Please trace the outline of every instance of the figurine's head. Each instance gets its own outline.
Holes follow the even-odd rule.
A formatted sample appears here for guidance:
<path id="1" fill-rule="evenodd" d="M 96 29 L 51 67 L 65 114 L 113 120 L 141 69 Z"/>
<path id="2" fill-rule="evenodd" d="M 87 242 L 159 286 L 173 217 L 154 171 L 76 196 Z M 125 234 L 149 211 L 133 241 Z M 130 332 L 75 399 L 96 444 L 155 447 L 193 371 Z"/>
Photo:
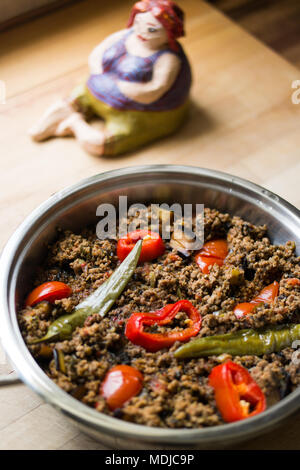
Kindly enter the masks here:
<path id="1" fill-rule="evenodd" d="M 131 11 L 131 15 L 129 20 L 128 27 L 133 26 L 138 38 L 148 43 L 149 47 L 154 48 L 158 48 L 169 42 L 170 49 L 178 50 L 176 39 L 184 35 L 184 12 L 174 2 L 167 0 L 145 0 L 136 3 Z"/>

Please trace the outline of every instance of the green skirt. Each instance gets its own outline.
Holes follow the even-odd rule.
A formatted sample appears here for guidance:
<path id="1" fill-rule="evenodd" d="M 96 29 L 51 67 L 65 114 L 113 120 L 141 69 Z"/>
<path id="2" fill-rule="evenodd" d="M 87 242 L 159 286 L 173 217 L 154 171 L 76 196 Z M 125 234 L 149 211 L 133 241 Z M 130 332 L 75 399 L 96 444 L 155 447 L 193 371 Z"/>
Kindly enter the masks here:
<path id="1" fill-rule="evenodd" d="M 93 96 L 84 83 L 74 89 L 71 98 L 78 109 L 88 115 L 96 115 L 105 121 L 105 136 L 104 155 L 117 155 L 135 149 L 159 138 L 172 134 L 182 125 L 186 118 L 189 104 L 189 99 L 181 107 L 166 111 L 146 111 L 124 110 L 118 110 L 110 106 Z"/>

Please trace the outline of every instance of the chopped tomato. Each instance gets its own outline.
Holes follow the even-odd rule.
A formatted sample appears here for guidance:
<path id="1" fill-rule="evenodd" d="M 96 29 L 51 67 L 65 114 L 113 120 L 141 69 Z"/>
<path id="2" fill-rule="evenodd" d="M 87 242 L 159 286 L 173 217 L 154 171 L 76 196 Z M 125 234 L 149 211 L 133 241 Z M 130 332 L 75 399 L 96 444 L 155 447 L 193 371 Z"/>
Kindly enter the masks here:
<path id="1" fill-rule="evenodd" d="M 289 278 L 285 281 L 289 284 L 293 286 L 300 286 L 300 280 L 296 278 Z"/>
<path id="2" fill-rule="evenodd" d="M 259 295 L 255 297 L 252 302 L 257 304 L 262 302 L 270 304 L 274 301 L 278 294 L 279 287 L 279 283 L 275 280 L 274 282 L 263 289 L 262 290 Z"/>
<path id="3" fill-rule="evenodd" d="M 278 294 L 279 286 L 279 282 L 275 281 L 266 287 L 252 300 L 250 302 L 237 304 L 233 311 L 238 319 L 250 313 L 259 305 L 264 303 L 269 304 L 273 303 Z"/>
<path id="4" fill-rule="evenodd" d="M 140 392 L 143 386 L 143 375 L 136 368 L 126 365 L 117 365 L 108 371 L 102 384 L 100 392 L 105 399 L 110 410 L 114 410 L 121 407 L 129 400 Z"/>
<path id="5" fill-rule="evenodd" d="M 234 309 L 234 313 L 238 319 L 250 313 L 256 308 L 257 304 L 251 303 L 252 302 L 249 302 L 245 303 L 241 303 L 237 305 L 236 306 Z"/>
<path id="6" fill-rule="evenodd" d="M 215 239 L 217 240 L 212 240 L 205 243 L 200 251 L 201 251 L 202 255 L 216 258 L 223 259 L 227 256 L 228 252 L 228 248 L 227 241 L 224 239 Z"/>
<path id="7" fill-rule="evenodd" d="M 34 289 L 27 297 L 25 303 L 26 306 L 33 306 L 42 301 L 47 301 L 52 303 L 57 300 L 68 297 L 72 294 L 71 288 L 66 284 L 61 282 L 55 281 L 51 281 L 42 284 Z"/>
<path id="8" fill-rule="evenodd" d="M 139 240 L 143 240 L 141 253 L 140 255 L 139 262 L 150 261 L 160 256 L 164 253 L 165 249 L 164 243 L 162 239 L 158 233 L 145 230 L 137 230 L 127 233 L 125 237 L 120 238 L 117 245 L 117 255 L 121 263 L 127 256 Z"/>
<path id="9" fill-rule="evenodd" d="M 196 254 L 195 259 L 196 262 L 204 274 L 209 274 L 209 266 L 216 264 L 222 266 L 226 257 L 228 253 L 228 248 L 226 239 L 215 239 L 217 240 L 212 240 L 204 244 L 201 250 Z"/>
<path id="10" fill-rule="evenodd" d="M 209 272 L 209 266 L 216 264 L 220 266 L 222 266 L 224 262 L 223 259 L 213 257 L 209 257 L 203 256 L 198 254 L 197 256 L 196 254 L 196 261 L 201 270 L 204 274 L 208 274 Z"/>

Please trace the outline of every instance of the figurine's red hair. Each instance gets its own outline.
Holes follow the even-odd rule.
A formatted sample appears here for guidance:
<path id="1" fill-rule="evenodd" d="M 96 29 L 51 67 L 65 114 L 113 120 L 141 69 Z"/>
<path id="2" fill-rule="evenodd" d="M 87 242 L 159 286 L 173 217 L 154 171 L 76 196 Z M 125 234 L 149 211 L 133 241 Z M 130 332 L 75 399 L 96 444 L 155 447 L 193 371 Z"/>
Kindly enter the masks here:
<path id="1" fill-rule="evenodd" d="M 167 33 L 170 48 L 174 50 L 178 50 L 178 46 L 176 40 L 180 37 L 184 36 L 184 11 L 172 1 L 168 0 L 145 0 L 138 2 L 133 6 L 128 24 L 128 28 L 132 26 L 136 15 L 140 13 L 151 12 L 156 19 L 163 25 Z"/>

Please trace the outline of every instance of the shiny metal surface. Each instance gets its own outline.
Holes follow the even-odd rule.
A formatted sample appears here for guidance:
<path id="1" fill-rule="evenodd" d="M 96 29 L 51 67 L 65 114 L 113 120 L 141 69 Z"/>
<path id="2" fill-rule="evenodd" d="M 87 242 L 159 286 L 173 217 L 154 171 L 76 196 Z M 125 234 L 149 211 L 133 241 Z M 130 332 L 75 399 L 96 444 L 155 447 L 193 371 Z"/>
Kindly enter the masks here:
<path id="1" fill-rule="evenodd" d="M 298 210 L 274 194 L 258 186 L 233 176 L 218 172 L 194 167 L 164 165 L 150 166 L 134 167 L 117 170 L 97 175 L 85 180 L 54 195 L 31 213 L 9 240 L 2 254 L 0 277 L 1 303 L 0 330 L 4 347 L 22 380 L 43 398 L 75 423 L 84 431 L 111 448 L 140 449 L 203 448 L 220 447 L 255 436 L 268 430 L 278 424 L 286 417 L 296 411 L 300 405 L 300 388 L 262 414 L 247 420 L 222 426 L 193 430 L 182 429 L 176 430 L 155 428 L 128 423 L 99 413 L 76 400 L 64 392 L 49 379 L 31 356 L 20 334 L 16 316 L 17 308 L 22 302 L 37 265 L 42 261 L 46 248 L 46 244 L 54 238 L 58 226 L 75 230 L 87 224 L 96 223 L 96 207 L 103 202 L 117 203 L 118 195 L 127 195 L 130 202 L 163 202 L 200 203 L 239 215 L 256 224 L 267 223 L 271 240 L 276 244 L 283 243 L 288 240 L 295 240 L 299 254 L 300 240 L 300 219 Z"/>

